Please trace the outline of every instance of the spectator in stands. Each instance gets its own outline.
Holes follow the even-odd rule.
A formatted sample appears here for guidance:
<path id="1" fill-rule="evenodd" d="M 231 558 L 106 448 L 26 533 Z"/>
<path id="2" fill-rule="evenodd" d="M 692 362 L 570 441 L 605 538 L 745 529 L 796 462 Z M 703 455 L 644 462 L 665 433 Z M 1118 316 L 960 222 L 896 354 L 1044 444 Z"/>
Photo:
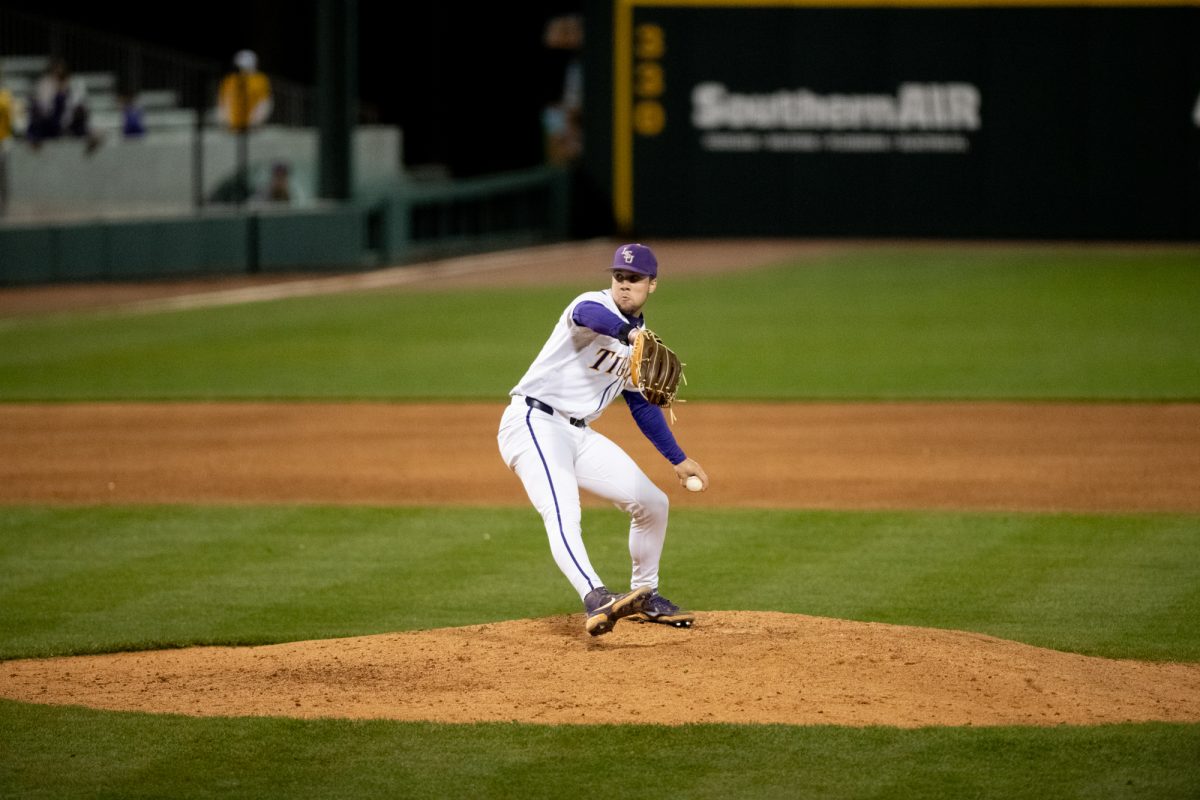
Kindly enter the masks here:
<path id="1" fill-rule="evenodd" d="M 291 170 L 288 163 L 284 161 L 277 161 L 272 164 L 269 179 L 261 198 L 269 202 L 286 204 L 291 202 L 292 197 L 290 175 Z"/>
<path id="2" fill-rule="evenodd" d="M 542 117 L 546 159 L 550 164 L 569 165 L 580 157 L 583 147 L 582 88 L 582 61 L 580 55 L 584 41 L 583 18 L 578 13 L 552 17 L 546 24 L 543 35 L 543 45 L 553 53 L 560 53 L 565 60 L 560 96 L 552 103 L 544 107 Z"/>
<path id="3" fill-rule="evenodd" d="M 0 70 L 0 217 L 4 216 L 7 205 L 8 188 L 7 173 L 7 151 L 11 140 L 14 134 L 17 113 L 15 101 L 11 92 L 3 87 L 3 74 Z"/>
<path id="4" fill-rule="evenodd" d="M 0 70 L 0 148 L 5 147 L 10 139 L 14 136 L 15 131 L 17 110 L 15 100 L 10 90 L 3 87 L 3 74 Z"/>
<path id="5" fill-rule="evenodd" d="M 126 138 L 137 138 L 145 135 L 146 129 L 143 109 L 137 101 L 136 94 L 126 88 L 119 93 L 118 99 L 121 116 L 121 125 L 122 135 Z"/>
<path id="6" fill-rule="evenodd" d="M 258 71 L 257 55 L 251 50 L 243 49 L 236 53 L 233 60 L 236 69 L 223 79 L 218 92 L 218 110 L 221 119 L 232 132 L 238 134 L 237 175 L 236 199 L 239 205 L 251 196 L 249 173 L 249 151 L 248 140 L 251 129 L 262 125 L 269 116 L 273 106 L 271 85 L 266 75 Z"/>
<path id="7" fill-rule="evenodd" d="M 30 99 L 30 118 L 25 137 L 36 150 L 46 140 L 58 138 L 67 135 L 86 139 L 86 153 L 92 154 L 101 143 L 100 137 L 91 130 L 86 87 L 81 80 L 73 76 L 63 59 L 55 57 L 35 84 Z"/>
<path id="8" fill-rule="evenodd" d="M 256 54 L 250 50 L 241 50 L 233 56 L 236 70 L 225 76 L 219 88 L 218 107 L 221 120 L 233 131 L 241 132 L 264 123 L 272 111 L 273 101 L 270 81 L 266 75 L 258 71 Z"/>

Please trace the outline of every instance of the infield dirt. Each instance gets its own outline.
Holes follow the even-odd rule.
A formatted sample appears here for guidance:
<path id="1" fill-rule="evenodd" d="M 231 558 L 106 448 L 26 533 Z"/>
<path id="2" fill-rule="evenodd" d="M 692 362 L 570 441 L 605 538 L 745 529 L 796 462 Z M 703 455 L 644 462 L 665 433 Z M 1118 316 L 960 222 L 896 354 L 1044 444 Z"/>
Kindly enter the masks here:
<path id="1" fill-rule="evenodd" d="M 1068 511 L 1200 511 L 1200 404 L 751 404 L 690 403 L 681 409 L 676 434 L 712 476 L 711 490 L 700 494 L 683 491 L 669 466 L 637 430 L 628 414 L 609 413 L 595 427 L 622 445 L 680 505 L 703 507 L 953 509 Z M 218 403 L 214 404 L 4 404 L 0 414 L 0 503 L 136 503 L 141 502 L 527 505 L 522 486 L 500 461 L 495 438 L 504 402 L 431 404 Z"/>

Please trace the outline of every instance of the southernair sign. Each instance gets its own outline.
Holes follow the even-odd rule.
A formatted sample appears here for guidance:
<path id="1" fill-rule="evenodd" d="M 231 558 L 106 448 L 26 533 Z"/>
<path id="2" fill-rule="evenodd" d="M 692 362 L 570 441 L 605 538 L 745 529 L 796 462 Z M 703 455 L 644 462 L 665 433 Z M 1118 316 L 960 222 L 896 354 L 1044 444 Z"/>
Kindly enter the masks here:
<path id="1" fill-rule="evenodd" d="M 883 134 L 848 135 L 844 133 L 821 135 L 797 133 L 811 131 L 914 131 L 943 133 L 980 130 L 981 92 L 971 83 L 902 83 L 894 94 L 820 94 L 804 88 L 759 94 L 734 93 L 720 82 L 703 82 L 692 88 L 692 126 L 703 133 L 700 144 L 707 151 L 748 151 L 761 150 L 807 152 L 830 150 L 840 152 L 876 152 L 896 150 L 903 152 L 966 152 L 971 148 L 967 135 Z"/>

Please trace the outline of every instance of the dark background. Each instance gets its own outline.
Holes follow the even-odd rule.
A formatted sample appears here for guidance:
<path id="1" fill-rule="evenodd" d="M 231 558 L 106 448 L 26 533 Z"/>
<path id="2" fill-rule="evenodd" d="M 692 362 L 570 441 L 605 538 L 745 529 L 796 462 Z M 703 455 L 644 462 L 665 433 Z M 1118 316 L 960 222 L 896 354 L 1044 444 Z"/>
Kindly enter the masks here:
<path id="1" fill-rule="evenodd" d="M 645 5 L 634 8 L 632 26 L 658 25 L 665 42 L 664 54 L 652 60 L 663 72 L 665 127 L 657 134 L 632 136 L 633 233 L 655 236 L 840 236 L 1194 240 L 1200 237 L 1200 124 L 1194 121 L 1200 78 L 1200 6 L 1031 6 L 855 8 Z M 889 152 L 865 153 L 711 152 L 703 147 L 701 133 L 690 123 L 692 86 L 717 79 L 736 91 L 757 95 L 800 86 L 824 93 L 893 92 L 903 83 L 969 82 L 981 91 L 981 129 L 966 133 L 970 151 L 962 154 Z M 588 129 L 588 169 L 597 165 L 604 133 L 600 125 Z M 594 16 L 591 57 L 596 66 L 610 62 Z M 590 107 L 604 107 L 595 91 L 587 99 Z M 588 74 L 589 86 L 598 87 L 600 75 Z"/>
<path id="2" fill-rule="evenodd" d="M 541 108 L 561 96 L 566 54 L 542 46 L 545 21 L 558 14 L 582 11 L 583 0 L 504 3 L 406 3 L 360 0 L 358 4 L 360 97 L 364 120 L 401 126 L 404 138 L 404 158 L 407 165 L 442 164 L 455 176 L 466 176 L 531 166 L 542 162 Z M 149 43 L 230 65 L 232 54 L 243 47 L 255 50 L 264 73 L 315 86 L 316 0 L 243 2 L 164 3 L 132 8 L 116 3 L 4 0 L 11 9 Z"/>

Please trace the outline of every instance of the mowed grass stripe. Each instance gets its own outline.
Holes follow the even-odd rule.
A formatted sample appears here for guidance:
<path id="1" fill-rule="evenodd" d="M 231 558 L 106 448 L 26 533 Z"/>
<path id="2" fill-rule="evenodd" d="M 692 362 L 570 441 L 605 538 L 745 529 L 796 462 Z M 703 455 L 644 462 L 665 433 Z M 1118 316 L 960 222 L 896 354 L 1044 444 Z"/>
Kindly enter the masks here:
<path id="1" fill-rule="evenodd" d="M 455 509 L 152 506 L 71 508 L 5 507 L 0 517 L 0 659 L 202 644 L 254 644 L 382 633 L 580 612 L 580 607 L 550 556 L 540 519 L 528 509 Z M 1193 515 L 1078 515 L 698 510 L 674 511 L 662 568 L 663 592 L 695 609 L 772 610 L 848 619 L 969 630 L 1052 648 L 1110 657 L 1197 661 L 1200 655 L 1200 519 Z M 627 519 L 617 511 L 585 510 L 585 537 L 593 562 L 612 586 L 628 580 Z"/>
<path id="2" fill-rule="evenodd" d="M 711 277 L 673 279 L 667 266 L 646 318 L 687 361 L 689 398 L 857 399 L 1036 398 L 1194 400 L 1200 397 L 1200 275 L 1192 252 L 1054 248 L 1016 249 L 911 247 L 844 253 L 764 270 Z M 557 287 L 460 292 L 379 291 L 147 315 L 8 320 L 0 329 L 0 400 L 259 398 L 501 398 L 527 367 L 575 290 Z"/>
<path id="3" fill-rule="evenodd" d="M 32 706 L 0 700 L 0 785 L 5 795 L 32 798 L 69 796 L 318 798 L 331 797 L 473 798 L 632 796 L 691 799 L 920 797 L 925 798 L 1194 798 L 1200 790 L 1195 758 L 1200 749 L 1200 725 L 1139 724 L 1100 727 L 868 729 L 773 726 L 539 726 L 508 724 L 446 725 L 365 721 L 190 718 Z"/>

